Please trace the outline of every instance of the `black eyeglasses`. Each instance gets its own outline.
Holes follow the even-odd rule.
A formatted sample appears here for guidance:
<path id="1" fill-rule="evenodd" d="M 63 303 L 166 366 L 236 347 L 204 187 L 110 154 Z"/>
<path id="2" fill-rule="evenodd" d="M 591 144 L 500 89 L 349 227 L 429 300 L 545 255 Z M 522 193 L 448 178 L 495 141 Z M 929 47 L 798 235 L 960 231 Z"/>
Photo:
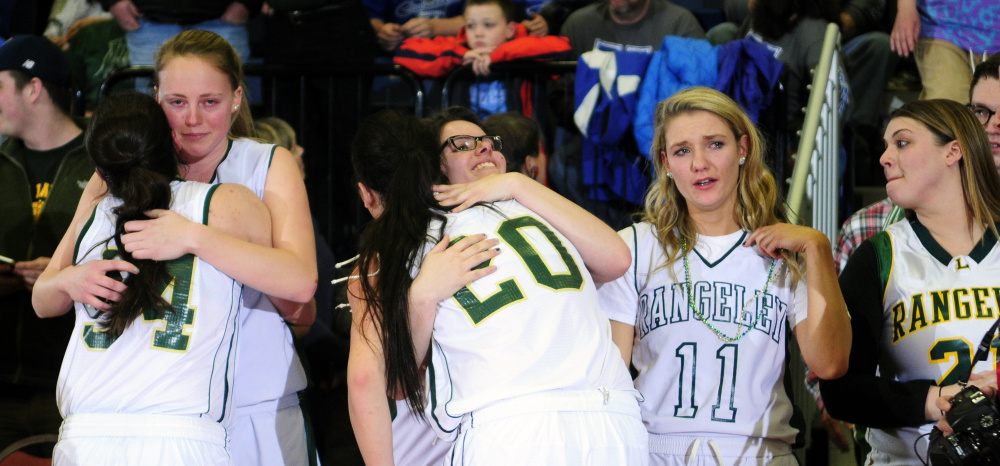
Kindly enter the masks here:
<path id="1" fill-rule="evenodd" d="M 997 112 L 990 109 L 984 106 L 980 105 L 969 104 L 967 106 L 983 125 L 986 125 L 990 120 Z"/>
<path id="2" fill-rule="evenodd" d="M 489 135 L 479 136 L 457 135 L 448 138 L 442 145 L 439 150 L 442 151 L 450 145 L 454 151 L 471 151 L 476 149 L 481 141 L 490 141 L 492 150 L 502 150 L 502 140 L 500 136 L 487 136 Z"/>

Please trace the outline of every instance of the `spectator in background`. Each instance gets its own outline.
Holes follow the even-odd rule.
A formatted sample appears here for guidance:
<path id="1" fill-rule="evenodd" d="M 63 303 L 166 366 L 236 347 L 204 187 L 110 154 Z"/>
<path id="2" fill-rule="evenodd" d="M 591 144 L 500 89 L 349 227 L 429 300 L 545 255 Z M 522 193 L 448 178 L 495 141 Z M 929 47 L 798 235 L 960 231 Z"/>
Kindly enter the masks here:
<path id="1" fill-rule="evenodd" d="M 393 52 L 407 37 L 430 37 L 455 35 L 464 24 L 462 14 L 464 1 L 460 0 L 444 0 L 432 2 L 426 2 L 422 0 L 364 0 L 364 5 L 368 12 L 371 25 L 377 36 L 378 45 L 386 52 Z"/>
<path id="2" fill-rule="evenodd" d="M 126 41 L 126 33 L 116 21 L 107 18 L 91 22 L 80 20 L 87 23 L 67 35 L 66 52 L 70 60 L 73 76 L 84 98 L 85 111 L 89 114 L 97 105 L 100 89 L 104 82 L 116 69 L 129 67 L 129 53 Z"/>
<path id="3" fill-rule="evenodd" d="M 905 57 L 914 54 L 923 87 L 920 99 L 945 98 L 968 104 L 968 87 L 975 65 L 986 60 L 987 55 L 1000 52 L 1000 3 L 995 0 L 897 0 L 897 16 L 890 36 L 892 50 Z"/>
<path id="4" fill-rule="evenodd" d="M 485 133 L 499 135 L 504 142 L 503 154 L 506 160 L 508 172 L 519 172 L 547 186 L 547 157 L 540 144 L 540 128 L 536 121 L 520 113 L 514 112 L 506 112 L 492 115 L 483 121 Z"/>
<path id="5" fill-rule="evenodd" d="M 73 314 L 44 321 L 37 316 L 31 304 L 31 291 L 39 274 L 43 271 L 73 218 L 76 207 L 94 167 L 83 146 L 83 129 L 71 119 L 70 66 L 64 52 L 43 36 L 15 36 L 0 48 L 0 133 L 8 138 L 0 148 L 0 245 L 0 254 L 17 260 L 15 265 L 0 264 L 0 310 L 7 321 L 0 332 L 0 450 L 19 439 L 38 434 L 56 434 L 62 419 L 56 405 L 55 390 L 58 373 L 74 323 Z"/>
<path id="6" fill-rule="evenodd" d="M 824 0 L 756 0 L 750 3 L 750 19 L 744 23 L 737 36 L 750 38 L 766 45 L 778 60 L 786 65 L 787 78 L 786 85 L 788 126 L 793 134 L 795 128 L 801 128 L 804 117 L 802 110 L 808 103 L 809 91 L 807 87 L 812 83 L 812 70 L 818 65 L 822 52 L 826 25 L 831 22 L 839 24 L 840 9 L 837 3 Z M 845 116 L 844 107 L 847 103 L 848 88 L 845 70 L 840 69 L 838 78 L 842 84 L 840 115 Z M 798 146 L 796 141 L 791 147 Z"/>
<path id="7" fill-rule="evenodd" d="M 64 47 L 80 28 L 92 23 L 113 18 L 110 14 L 103 10 L 97 0 L 66 0 L 61 4 L 54 5 L 49 17 L 49 22 L 44 32 L 45 36 L 49 38 L 60 47 Z"/>
<path id="8" fill-rule="evenodd" d="M 844 68 L 850 83 L 851 99 L 851 110 L 845 122 L 844 146 L 854 162 L 854 184 L 875 185 L 883 183 L 878 158 L 882 148 L 881 133 L 883 126 L 883 94 L 900 58 L 890 50 L 890 41 L 884 21 L 886 0 L 847 0 L 841 7 L 836 3 L 821 3 L 822 11 L 815 4 L 783 1 L 766 1 L 772 13 L 791 6 L 806 8 L 818 13 L 804 13 L 832 23 L 839 17 L 842 34 Z M 822 45 L 823 30 L 817 22 L 809 28 L 796 28 L 799 38 L 809 41 L 810 51 L 808 61 L 818 60 Z M 747 0 L 726 0 L 725 5 L 728 20 L 743 24 L 751 13 Z M 712 29 L 709 33 L 715 43 L 722 43 L 734 38 L 740 28 L 732 23 L 725 23 Z M 792 106 L 790 101 L 789 110 L 798 116 L 802 106 Z M 762 37 L 765 42 L 774 42 L 773 38 Z M 745 36 L 747 29 L 743 28 L 740 37 Z M 779 25 L 771 24 L 772 30 Z M 793 9 L 792 13 L 802 15 Z"/>
<path id="9" fill-rule="evenodd" d="M 524 16 L 520 20 L 521 24 L 525 26 L 530 34 L 539 36 L 552 35 L 560 35 L 561 28 L 567 18 L 571 13 L 584 6 L 591 4 L 594 0 L 524 0 L 516 3 L 524 8 Z"/>
<path id="10" fill-rule="evenodd" d="M 577 57 L 591 50 L 644 52 L 650 54 L 659 49 L 664 38 L 668 35 L 704 39 L 706 34 L 691 12 L 666 0 L 603 0 L 578 9 L 568 17 L 560 33 L 569 38 L 573 53 Z M 622 199 L 607 201 L 591 199 L 588 186 L 584 186 L 582 168 L 584 163 L 582 138 L 578 135 L 573 118 L 575 107 L 573 88 L 575 83 L 570 79 L 564 79 L 548 93 L 549 103 L 561 127 L 569 129 L 570 133 L 565 142 L 556 141 L 557 150 L 552 152 L 552 162 L 549 166 L 549 179 L 553 189 L 600 218 L 614 228 L 619 229 L 631 224 L 630 216 L 638 207 Z M 632 142 L 635 157 L 642 157 Z M 628 136 L 622 145 L 628 146 L 632 137 Z"/>
<path id="11" fill-rule="evenodd" d="M 181 31 L 195 29 L 208 30 L 217 33 L 233 46 L 242 61 L 246 61 L 250 57 L 249 40 L 246 24 L 252 13 L 261 10 L 262 0 L 100 0 L 101 6 L 112 14 L 120 26 L 126 31 L 130 63 L 134 65 L 153 65 L 154 54 L 160 45 Z"/>
<path id="12" fill-rule="evenodd" d="M 658 49 L 664 37 L 670 35 L 694 38 L 705 38 L 704 31 L 693 14 L 689 11 L 666 0 L 603 0 L 577 10 L 568 17 L 560 33 L 569 38 L 574 53 L 578 56 L 591 49 L 598 48 L 605 50 L 644 50 L 650 53 Z"/>
<path id="13" fill-rule="evenodd" d="M 395 63 L 406 67 L 423 77 L 442 77 L 456 67 L 463 64 L 471 65 L 474 73 L 480 76 L 489 75 L 491 62 L 521 59 L 549 60 L 568 57 L 570 50 L 569 43 L 564 37 L 552 36 L 541 37 L 529 35 L 523 25 L 514 22 L 514 4 L 509 0 L 467 0 L 464 14 L 465 24 L 456 37 L 430 39 L 417 37 L 406 39 L 394 59 Z M 481 118 L 494 113 L 505 112 L 512 107 L 507 100 L 519 97 L 529 102 L 522 103 L 522 108 L 530 108 L 530 86 L 517 86 L 498 79 L 473 82 L 468 89 L 470 106 Z"/>

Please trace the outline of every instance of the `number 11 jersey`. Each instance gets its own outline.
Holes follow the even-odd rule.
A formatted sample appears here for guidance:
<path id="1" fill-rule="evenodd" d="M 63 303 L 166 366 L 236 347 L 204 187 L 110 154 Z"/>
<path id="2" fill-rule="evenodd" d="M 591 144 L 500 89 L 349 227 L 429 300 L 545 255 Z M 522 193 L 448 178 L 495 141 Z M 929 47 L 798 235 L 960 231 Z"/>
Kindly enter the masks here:
<path id="1" fill-rule="evenodd" d="M 664 267 L 666 257 L 657 239 L 655 226 L 640 222 L 619 232 L 634 254 L 632 265 L 623 277 L 603 285 L 599 291 L 601 303 L 611 320 L 635 326 L 632 362 L 638 373 L 635 383 L 645 400 L 641 407 L 643 422 L 651 434 L 676 434 L 690 436 L 714 433 L 773 439 L 792 444 L 797 430 L 789 425 L 793 407 L 783 385 L 786 338 L 792 328 L 807 317 L 806 286 L 802 280 L 793 288 L 788 270 L 780 260 L 774 262 L 773 278 L 766 290 L 756 295 L 765 285 L 771 260 L 758 254 L 755 247 L 742 247 L 747 235 L 744 231 L 718 237 L 699 236 L 694 250 L 688 256 L 693 303 L 689 298 L 683 261 L 680 257 L 670 268 Z M 725 342 L 707 324 L 730 337 L 743 336 L 735 341 Z"/>

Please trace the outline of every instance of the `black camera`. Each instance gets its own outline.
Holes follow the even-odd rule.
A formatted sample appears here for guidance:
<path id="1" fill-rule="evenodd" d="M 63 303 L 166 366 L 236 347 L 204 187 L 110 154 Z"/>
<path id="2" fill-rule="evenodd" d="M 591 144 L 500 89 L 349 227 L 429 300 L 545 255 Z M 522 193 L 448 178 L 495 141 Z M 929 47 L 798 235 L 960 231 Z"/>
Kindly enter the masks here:
<path id="1" fill-rule="evenodd" d="M 977 387 L 969 385 L 955 395 L 951 402 L 952 407 L 945 417 L 954 432 L 947 437 L 935 426 L 930 434 L 928 454 L 931 465 L 1000 465 L 1000 414 L 994 401 L 986 397 Z"/>

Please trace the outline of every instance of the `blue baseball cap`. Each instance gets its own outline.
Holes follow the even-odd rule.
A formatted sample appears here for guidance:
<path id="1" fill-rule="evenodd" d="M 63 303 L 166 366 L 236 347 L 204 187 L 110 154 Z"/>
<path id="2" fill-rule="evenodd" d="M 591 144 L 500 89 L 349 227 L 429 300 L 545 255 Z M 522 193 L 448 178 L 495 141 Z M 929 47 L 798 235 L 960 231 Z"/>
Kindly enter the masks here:
<path id="1" fill-rule="evenodd" d="M 0 46 L 0 71 L 9 70 L 15 70 L 65 88 L 69 88 L 71 84 L 70 72 L 71 66 L 68 58 L 62 50 L 46 37 L 31 35 L 20 35 L 10 38 Z"/>

